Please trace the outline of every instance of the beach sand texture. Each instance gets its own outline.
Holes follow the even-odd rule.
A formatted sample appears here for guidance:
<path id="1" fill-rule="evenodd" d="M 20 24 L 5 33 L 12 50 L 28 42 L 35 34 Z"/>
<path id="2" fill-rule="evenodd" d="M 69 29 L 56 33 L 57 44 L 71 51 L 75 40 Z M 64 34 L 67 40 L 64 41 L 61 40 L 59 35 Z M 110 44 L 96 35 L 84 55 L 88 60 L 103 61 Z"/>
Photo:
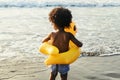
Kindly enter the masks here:
<path id="1" fill-rule="evenodd" d="M 71 70 L 69 72 L 68 76 L 68 80 L 120 80 L 120 64 L 119 58 L 120 60 L 120 56 L 112 56 L 108 57 L 80 57 L 77 61 L 72 64 L 71 65 Z M 40 62 L 40 57 L 35 57 L 31 59 L 29 58 L 21 58 L 17 59 L 16 57 L 11 57 L 13 58 L 5 59 L 0 61 L 0 80 L 49 80 L 50 70 L 50 68 L 49 68 L 42 63 L 44 62 Z M 57 80 L 60 80 L 59 74 L 57 77 Z"/>

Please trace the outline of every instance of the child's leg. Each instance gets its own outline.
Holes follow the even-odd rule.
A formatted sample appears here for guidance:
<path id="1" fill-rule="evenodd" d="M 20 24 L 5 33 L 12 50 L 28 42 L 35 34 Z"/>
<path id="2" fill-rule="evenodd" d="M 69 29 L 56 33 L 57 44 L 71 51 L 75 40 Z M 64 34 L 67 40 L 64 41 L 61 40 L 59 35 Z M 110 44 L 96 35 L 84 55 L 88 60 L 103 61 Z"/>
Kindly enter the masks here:
<path id="1" fill-rule="evenodd" d="M 55 74 L 51 72 L 50 80 L 55 80 L 56 77 L 58 73 Z"/>
<path id="2" fill-rule="evenodd" d="M 56 77 L 58 73 L 58 65 L 52 65 L 51 69 L 52 67 L 51 77 L 50 75 L 50 80 L 55 80 Z"/>
<path id="3" fill-rule="evenodd" d="M 61 80 L 67 80 L 67 73 L 65 74 L 60 74 L 61 78 Z"/>
<path id="4" fill-rule="evenodd" d="M 61 64 L 59 65 L 58 66 L 58 72 L 60 72 L 60 74 L 61 80 L 67 80 L 67 77 L 69 69 L 69 65 L 67 64 Z"/>

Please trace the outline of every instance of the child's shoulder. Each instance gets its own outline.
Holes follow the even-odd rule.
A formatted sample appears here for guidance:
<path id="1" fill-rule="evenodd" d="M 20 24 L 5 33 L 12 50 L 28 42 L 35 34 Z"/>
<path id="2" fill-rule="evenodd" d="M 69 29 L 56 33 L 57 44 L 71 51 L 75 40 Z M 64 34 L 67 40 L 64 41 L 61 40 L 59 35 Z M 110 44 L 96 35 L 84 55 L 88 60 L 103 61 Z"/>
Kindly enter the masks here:
<path id="1" fill-rule="evenodd" d="M 54 32 L 54 31 L 49 34 L 52 36 L 53 36 L 57 34 L 57 32 Z"/>
<path id="2" fill-rule="evenodd" d="M 70 35 L 74 35 L 72 33 L 68 32 L 66 32 L 66 34 Z"/>
<path id="3" fill-rule="evenodd" d="M 55 34 L 57 32 L 52 31 L 54 32 L 50 32 L 50 34 Z"/>

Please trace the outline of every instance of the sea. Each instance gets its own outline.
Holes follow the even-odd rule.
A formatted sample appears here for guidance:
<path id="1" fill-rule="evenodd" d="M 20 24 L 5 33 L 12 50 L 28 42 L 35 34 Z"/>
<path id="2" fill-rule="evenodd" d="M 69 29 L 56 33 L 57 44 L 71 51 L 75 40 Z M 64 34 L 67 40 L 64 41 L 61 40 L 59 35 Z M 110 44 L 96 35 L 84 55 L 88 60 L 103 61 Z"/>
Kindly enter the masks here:
<path id="1" fill-rule="evenodd" d="M 108 56 L 119 55 L 120 53 L 120 0 L 0 0 L 0 55 L 1 59 L 7 57 L 22 57 L 26 56 L 31 57 L 36 56 L 45 57 L 44 55 L 39 52 L 39 47 L 41 44 L 42 39 L 46 36 L 52 31 L 54 31 L 51 24 L 48 19 L 48 15 L 51 10 L 56 7 L 61 6 L 67 8 L 71 11 L 73 16 L 73 20 L 76 24 L 77 30 L 76 38 L 83 43 L 83 47 L 81 47 L 82 53 L 90 54 L 88 53 L 96 54 L 100 56 Z"/>

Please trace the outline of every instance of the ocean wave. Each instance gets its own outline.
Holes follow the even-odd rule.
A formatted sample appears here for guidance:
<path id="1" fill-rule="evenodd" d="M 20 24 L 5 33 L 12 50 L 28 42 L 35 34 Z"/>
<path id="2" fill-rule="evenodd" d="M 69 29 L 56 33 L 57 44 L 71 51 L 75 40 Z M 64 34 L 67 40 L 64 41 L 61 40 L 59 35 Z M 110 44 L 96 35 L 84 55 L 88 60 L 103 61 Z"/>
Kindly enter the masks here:
<path id="1" fill-rule="evenodd" d="M 4 8 L 13 7 L 28 8 L 30 8 L 39 7 L 37 8 L 42 7 L 53 7 L 57 6 L 70 7 L 120 7 L 120 3 L 88 3 L 74 2 L 34 2 L 36 1 L 32 2 L 31 1 L 29 2 L 24 1 L 20 1 L 18 2 L 0 2 L 0 7 Z"/>

